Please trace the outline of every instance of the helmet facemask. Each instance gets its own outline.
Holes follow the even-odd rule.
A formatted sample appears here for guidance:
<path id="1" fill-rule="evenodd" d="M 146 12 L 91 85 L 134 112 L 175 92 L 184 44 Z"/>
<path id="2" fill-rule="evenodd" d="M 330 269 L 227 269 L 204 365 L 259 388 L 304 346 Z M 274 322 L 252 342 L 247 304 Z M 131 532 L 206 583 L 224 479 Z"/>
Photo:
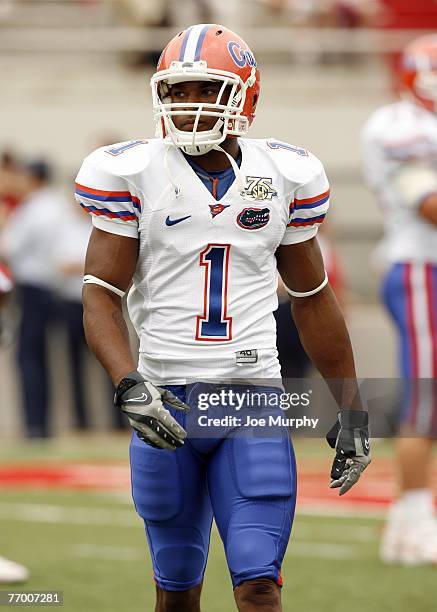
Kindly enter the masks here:
<path id="1" fill-rule="evenodd" d="M 215 69 L 209 69 L 205 61 L 189 62 L 173 61 L 168 70 L 159 71 L 153 75 L 151 81 L 153 104 L 153 110 L 157 131 L 157 136 L 163 138 L 170 137 L 174 144 L 187 154 L 193 156 L 203 155 L 221 143 L 229 136 L 242 136 L 247 134 L 249 126 L 248 118 L 242 115 L 245 103 L 247 89 L 255 83 L 255 68 L 247 81 L 243 82 L 240 76 L 234 73 Z M 220 88 L 215 103 L 202 103 L 172 102 L 170 92 L 172 85 L 189 81 L 202 81 L 220 83 Z M 176 116 L 194 116 L 194 125 L 192 130 L 186 131 L 178 129 L 172 119 Z M 197 128 L 202 117 L 216 117 L 217 121 L 212 129 L 202 131 Z"/>

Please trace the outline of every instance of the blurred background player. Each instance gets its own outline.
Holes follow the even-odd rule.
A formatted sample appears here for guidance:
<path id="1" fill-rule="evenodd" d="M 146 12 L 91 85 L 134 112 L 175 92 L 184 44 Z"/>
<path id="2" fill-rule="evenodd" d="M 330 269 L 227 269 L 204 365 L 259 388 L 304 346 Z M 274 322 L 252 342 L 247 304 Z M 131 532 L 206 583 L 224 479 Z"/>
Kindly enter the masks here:
<path id="1" fill-rule="evenodd" d="M 55 243 L 57 274 L 59 281 L 57 288 L 57 295 L 59 303 L 59 315 L 65 327 L 66 332 L 70 365 L 73 396 L 75 426 L 81 430 L 89 429 L 89 412 L 86 405 L 86 393 L 85 372 L 87 365 L 86 354 L 88 353 L 83 326 L 82 289 L 86 250 L 92 227 L 88 215 L 76 206 L 70 205 L 56 233 Z M 108 393 L 108 405 L 112 404 Z"/>
<path id="2" fill-rule="evenodd" d="M 5 308 L 14 287 L 14 284 L 11 273 L 5 264 L 0 262 L 0 350 L 5 336 L 5 330 L 8 324 L 4 313 Z M 0 584 L 9 583 L 18 583 L 25 582 L 29 576 L 28 570 L 23 566 L 10 560 L 0 556 Z"/>
<path id="3" fill-rule="evenodd" d="M 400 477 L 400 496 L 390 510 L 381 548 L 382 560 L 412 564 L 437 563 L 437 523 L 434 518 L 433 493 L 431 487 L 432 435 L 436 435 L 436 405 L 435 384 L 437 369 L 437 34 L 419 38 L 407 46 L 402 59 L 400 75 L 403 83 L 403 100 L 377 110 L 370 118 L 363 131 L 364 170 L 369 185 L 375 191 L 384 215 L 385 238 L 378 252 L 388 267 L 382 289 L 384 303 L 396 326 L 399 337 L 401 375 L 406 380 L 401 409 L 401 428 L 397 446 Z"/>
<path id="4" fill-rule="evenodd" d="M 7 315 L 7 308 L 14 285 L 14 283 L 11 272 L 7 266 L 2 262 L 0 260 L 0 347 L 8 342 L 10 338 L 10 322 Z"/>
<path id="5" fill-rule="evenodd" d="M 15 173 L 14 192 L 20 203 L 13 208 L 6 220 L 0 238 L 0 253 L 10 267 L 16 283 L 17 295 L 21 318 L 19 329 L 17 357 L 21 380 L 22 398 L 26 424 L 26 433 L 29 438 L 47 437 L 49 433 L 48 411 L 50 382 L 48 372 L 48 333 L 54 321 L 54 292 L 57 286 L 59 275 L 54 259 L 53 245 L 67 205 L 65 199 L 51 188 L 51 168 L 45 160 L 36 160 L 25 165 Z"/>
<path id="6" fill-rule="evenodd" d="M 89 367 L 89 356 L 90 352 L 86 343 L 83 325 L 83 314 L 82 293 L 85 258 L 92 227 L 89 215 L 72 201 L 68 205 L 58 225 L 56 235 L 53 241 L 53 255 L 58 279 L 55 298 L 56 319 L 62 326 L 66 334 L 68 363 L 71 381 L 74 427 L 82 431 L 89 430 L 91 426 L 91 413 L 88 396 L 87 371 Z M 111 381 L 105 376 L 107 384 L 107 407 L 110 414 L 111 421 L 110 425 L 116 430 L 124 430 L 128 426 L 119 409 L 113 405 L 113 389 Z"/>
<path id="7" fill-rule="evenodd" d="M 17 180 L 20 170 L 19 162 L 13 151 L 6 149 L 0 153 L 0 228 L 6 221 L 9 215 L 19 203 L 19 198 L 17 192 Z"/>

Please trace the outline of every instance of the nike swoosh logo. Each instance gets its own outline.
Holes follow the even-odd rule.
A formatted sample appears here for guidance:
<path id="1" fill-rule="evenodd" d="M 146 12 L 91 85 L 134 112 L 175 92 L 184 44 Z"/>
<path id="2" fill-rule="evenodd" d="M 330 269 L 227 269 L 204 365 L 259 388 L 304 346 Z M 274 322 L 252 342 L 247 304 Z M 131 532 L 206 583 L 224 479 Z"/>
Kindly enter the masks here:
<path id="1" fill-rule="evenodd" d="M 142 401 L 148 398 L 148 394 L 146 393 L 142 393 L 140 397 L 132 398 L 125 400 L 124 403 L 139 401 Z"/>
<path id="2" fill-rule="evenodd" d="M 168 215 L 165 221 L 166 225 L 168 226 L 172 226 L 181 222 L 191 217 L 191 215 L 189 215 L 184 217 L 176 219 L 170 219 L 170 217 Z"/>

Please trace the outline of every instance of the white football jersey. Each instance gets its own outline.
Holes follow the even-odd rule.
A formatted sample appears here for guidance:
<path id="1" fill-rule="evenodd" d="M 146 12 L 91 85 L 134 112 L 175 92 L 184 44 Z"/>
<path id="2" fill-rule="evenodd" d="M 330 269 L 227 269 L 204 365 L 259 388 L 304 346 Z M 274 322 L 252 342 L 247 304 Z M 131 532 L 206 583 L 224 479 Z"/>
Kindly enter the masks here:
<path id="1" fill-rule="evenodd" d="M 279 141 L 239 139 L 242 155 L 240 175 L 245 183 L 244 199 L 236 179 L 221 200 L 217 201 L 200 180 L 179 149 L 159 138 L 146 141 L 132 141 L 97 150 L 85 159 L 77 177 L 76 196 L 80 204 L 93 215 L 93 224 L 97 229 L 140 239 L 138 263 L 128 298 L 128 311 L 140 340 L 140 369 L 154 382 L 172 384 L 183 383 L 187 378 L 205 377 L 208 371 L 213 376 L 278 378 L 280 374 L 276 350 L 276 328 L 273 312 L 277 307 L 277 273 L 275 252 L 279 245 L 288 245 L 312 238 L 326 215 L 329 199 L 329 186 L 321 161 L 305 150 Z M 256 361 L 247 357 L 250 350 L 257 351 Z"/>
<path id="2" fill-rule="evenodd" d="M 399 173 L 409 166 L 425 164 L 435 170 L 437 176 L 437 116 L 414 103 L 405 100 L 384 107 L 374 112 L 365 126 L 362 134 L 364 171 L 368 184 L 376 193 L 384 215 L 385 236 L 381 251 L 387 263 L 402 262 L 422 262 L 437 263 L 437 228 L 419 215 L 417 207 L 406 206 L 396 182 Z"/>

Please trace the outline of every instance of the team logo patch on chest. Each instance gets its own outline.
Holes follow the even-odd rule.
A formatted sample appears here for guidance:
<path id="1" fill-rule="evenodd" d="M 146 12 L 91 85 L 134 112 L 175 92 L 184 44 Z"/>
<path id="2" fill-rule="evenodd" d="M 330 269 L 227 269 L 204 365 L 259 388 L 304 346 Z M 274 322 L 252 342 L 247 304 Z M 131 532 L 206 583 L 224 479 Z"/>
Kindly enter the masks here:
<path id="1" fill-rule="evenodd" d="M 257 208 L 249 207 L 242 210 L 237 217 L 237 222 L 238 226 L 244 229 L 250 230 L 254 230 L 259 229 L 267 225 L 270 219 L 270 209 L 266 208 Z"/>
<path id="2" fill-rule="evenodd" d="M 210 210 L 212 217 L 213 218 L 219 214 L 231 205 L 226 205 L 219 203 L 213 205 L 209 205 Z"/>
<path id="3" fill-rule="evenodd" d="M 246 176 L 247 184 L 245 190 L 245 194 L 246 198 L 256 200 L 258 201 L 271 200 L 273 196 L 277 196 L 277 192 L 272 186 L 272 178 L 264 177 L 260 177 Z"/>

